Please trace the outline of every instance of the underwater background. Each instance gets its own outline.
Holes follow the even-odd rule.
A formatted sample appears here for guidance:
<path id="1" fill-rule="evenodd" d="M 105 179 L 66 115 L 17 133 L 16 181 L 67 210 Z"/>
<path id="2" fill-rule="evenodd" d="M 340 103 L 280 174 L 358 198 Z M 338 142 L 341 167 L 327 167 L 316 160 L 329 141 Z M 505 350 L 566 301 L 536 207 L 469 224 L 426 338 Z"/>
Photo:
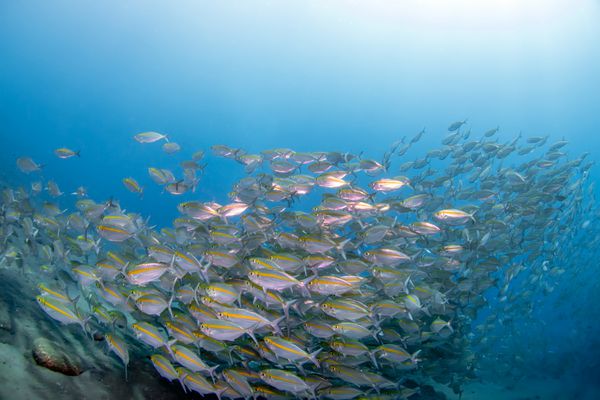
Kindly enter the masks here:
<path id="1" fill-rule="evenodd" d="M 5 187 L 30 187 L 32 177 L 20 172 L 14 160 L 25 155 L 43 164 L 42 178 L 54 180 L 65 193 L 58 202 L 61 209 L 73 209 L 78 198 L 69 194 L 82 185 L 95 201 L 117 200 L 122 208 L 149 218 L 150 226 L 169 227 L 179 215 L 178 203 L 193 200 L 226 204 L 233 184 L 245 175 L 237 163 L 209 154 L 212 145 L 222 144 L 254 153 L 273 148 L 290 148 L 299 152 L 331 151 L 352 153 L 379 160 L 393 143 L 426 131 L 410 152 L 424 154 L 439 147 L 453 121 L 465 121 L 474 138 L 499 126 L 496 138 L 503 143 L 522 137 L 549 136 L 548 143 L 566 140 L 572 158 L 589 152 L 584 205 L 570 223 L 583 229 L 572 235 L 552 235 L 553 245 L 561 249 L 561 274 L 551 292 L 536 297 L 531 310 L 515 301 L 510 320 L 486 332 L 478 365 L 461 390 L 463 399 L 600 399 L 600 301 L 598 273 L 599 213 L 593 198 L 600 171 L 595 163 L 600 157 L 600 3 L 596 1 L 415 1 L 176 1 L 77 2 L 61 1 L 0 1 L 0 182 Z M 74 395 L 70 386 L 86 387 L 60 376 L 61 388 L 54 387 L 51 374 L 40 378 L 31 371 L 35 364 L 12 361 L 22 353 L 30 358 L 28 340 L 14 338 L 16 328 L 0 336 L 6 356 L 0 369 L 13 369 L 3 383 L 13 388 L 34 387 L 27 398 L 53 398 L 55 392 L 69 398 L 167 398 L 150 390 L 128 393 L 117 361 L 113 366 L 115 393 L 105 387 L 98 394 Z M 206 151 L 206 167 L 195 191 L 174 197 L 153 183 L 146 170 L 150 166 L 176 170 L 179 162 L 199 150 Z M 160 146 L 141 145 L 131 138 L 144 131 L 158 131 L 182 146 L 176 157 L 161 151 Z M 485 295 L 490 304 L 473 320 L 471 338 L 478 335 L 477 325 L 508 303 L 493 288 Z M 1 283 L 12 294 L 16 287 L 36 285 L 9 271 Z M 59 161 L 51 152 L 60 146 L 79 151 L 81 156 Z M 126 189 L 121 179 L 133 176 L 144 189 L 143 197 Z M 14 305 L 8 310 L 14 325 L 27 314 Z M 183 396 L 178 384 L 160 386 L 160 390 Z M 398 165 L 415 158 L 414 154 L 396 162 L 392 176 L 398 174 Z M 439 383 L 447 399 L 460 396 Z M 536 283 L 521 282 L 516 297 Z M 23 287 L 17 293 L 36 293 Z M 72 341 L 87 339 L 76 335 Z"/>

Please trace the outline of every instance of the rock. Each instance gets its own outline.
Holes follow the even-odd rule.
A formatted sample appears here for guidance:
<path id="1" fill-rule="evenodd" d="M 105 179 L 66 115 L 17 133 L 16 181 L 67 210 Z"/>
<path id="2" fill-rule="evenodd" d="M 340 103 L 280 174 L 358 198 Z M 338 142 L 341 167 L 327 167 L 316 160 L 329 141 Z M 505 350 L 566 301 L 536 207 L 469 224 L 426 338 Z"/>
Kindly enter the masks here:
<path id="1" fill-rule="evenodd" d="M 12 331 L 12 323 L 11 316 L 9 310 L 9 308 L 7 304 L 1 300 L 0 301 L 0 330 Z"/>
<path id="2" fill-rule="evenodd" d="M 34 341 L 32 353 L 37 364 L 54 371 L 71 376 L 76 376 L 81 374 L 83 370 L 79 364 L 71 359 L 60 345 L 45 338 L 39 338 Z"/>

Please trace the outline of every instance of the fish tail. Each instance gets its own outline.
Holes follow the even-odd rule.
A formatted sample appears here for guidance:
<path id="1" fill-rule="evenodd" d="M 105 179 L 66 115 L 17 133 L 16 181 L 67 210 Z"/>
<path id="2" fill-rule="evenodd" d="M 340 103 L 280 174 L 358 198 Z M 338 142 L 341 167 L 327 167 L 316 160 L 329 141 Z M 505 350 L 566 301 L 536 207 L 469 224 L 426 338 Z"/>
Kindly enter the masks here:
<path id="1" fill-rule="evenodd" d="M 309 358 L 312 363 L 318 368 L 320 368 L 320 364 L 317 358 L 316 358 L 319 353 L 324 349 L 322 348 L 320 348 L 314 352 L 309 354 Z"/>
<path id="2" fill-rule="evenodd" d="M 171 357 L 175 358 L 174 354 L 171 347 L 178 341 L 175 339 L 169 341 L 164 345 L 171 356 Z"/>
<path id="3" fill-rule="evenodd" d="M 224 388 L 220 389 L 214 392 L 215 395 L 217 396 L 218 400 L 221 400 L 221 396 L 227 389 L 228 388 Z"/>
<path id="4" fill-rule="evenodd" d="M 417 350 L 416 352 L 411 355 L 411 362 L 414 364 L 420 361 L 417 357 L 422 350 Z"/>
<path id="5" fill-rule="evenodd" d="M 375 355 L 375 351 L 368 353 L 371 360 L 371 361 L 376 369 L 379 369 L 379 366 L 376 359 Z"/>
<path id="6" fill-rule="evenodd" d="M 270 323 L 270 325 L 278 335 L 282 335 L 281 328 L 280 330 L 279 324 L 282 320 L 286 318 L 285 314 Z"/>
<path id="7" fill-rule="evenodd" d="M 173 293 L 170 298 L 168 302 L 168 311 L 171 318 L 171 319 L 175 319 L 174 318 L 172 310 L 172 303 L 175 295 L 174 292 Z"/>
<path id="8" fill-rule="evenodd" d="M 248 334 L 255 343 L 258 347 L 259 345 L 259 344 L 252 330 L 251 329 L 247 329 L 246 328 L 245 333 Z"/>
<path id="9" fill-rule="evenodd" d="M 213 382 L 214 384 L 215 380 L 214 372 L 219 366 L 220 365 L 216 365 L 214 366 L 209 368 L 208 371 L 210 375 Z"/>

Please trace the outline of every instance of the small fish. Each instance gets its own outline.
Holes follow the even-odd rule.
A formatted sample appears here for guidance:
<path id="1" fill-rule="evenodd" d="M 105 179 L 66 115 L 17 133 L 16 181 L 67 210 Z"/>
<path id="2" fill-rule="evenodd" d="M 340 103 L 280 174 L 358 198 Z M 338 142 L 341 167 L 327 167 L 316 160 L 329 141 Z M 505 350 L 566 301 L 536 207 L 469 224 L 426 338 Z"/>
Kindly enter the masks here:
<path id="1" fill-rule="evenodd" d="M 143 286 L 151 282 L 158 280 L 165 273 L 169 270 L 169 266 L 166 264 L 158 262 L 149 262 L 128 266 L 125 270 L 125 277 L 131 284 Z"/>
<path id="2" fill-rule="evenodd" d="M 96 225 L 96 230 L 100 236 L 109 241 L 114 242 L 122 242 L 133 237 L 134 233 L 122 228 L 114 226 L 106 225 Z"/>
<path id="3" fill-rule="evenodd" d="M 294 394 L 298 394 L 306 392 L 310 393 L 314 398 L 314 394 L 312 390 L 306 383 L 306 382 L 296 375 L 287 371 L 275 369 L 267 369 L 260 372 L 260 378 L 266 383 L 280 390 L 290 392 Z"/>
<path id="4" fill-rule="evenodd" d="M 146 322 L 135 322 L 131 328 L 135 337 L 142 342 L 150 346 L 155 349 L 165 346 L 168 344 L 167 338 L 157 327 Z"/>
<path id="5" fill-rule="evenodd" d="M 112 351 L 120 358 L 124 365 L 125 377 L 126 382 L 127 380 L 127 368 L 129 361 L 129 353 L 125 341 L 109 333 L 104 336 L 107 343 L 109 350 Z"/>
<path id="6" fill-rule="evenodd" d="M 43 167 L 43 165 L 38 164 L 29 157 L 19 157 L 21 158 L 17 158 L 16 163 L 21 172 L 28 174 L 34 172 L 40 172 Z"/>
<path id="7" fill-rule="evenodd" d="M 150 357 L 152 363 L 159 374 L 164 378 L 170 381 L 170 382 L 174 380 L 180 378 L 176 370 L 168 359 L 162 355 L 158 354 L 155 354 Z"/>
<path id="8" fill-rule="evenodd" d="M 464 125 L 467 121 L 467 119 L 466 119 L 462 121 L 457 121 L 449 125 L 448 130 L 449 131 L 451 132 L 456 131 Z"/>
<path id="9" fill-rule="evenodd" d="M 319 349 L 313 353 L 309 354 L 306 350 L 302 349 L 295 344 L 282 338 L 275 336 L 269 336 L 264 338 L 264 341 L 268 348 L 279 357 L 295 362 L 303 363 L 309 361 L 313 363 L 318 369 L 320 365 L 316 357 L 323 349 Z"/>
<path id="10" fill-rule="evenodd" d="M 216 394 L 219 399 L 221 395 L 226 389 L 217 389 L 214 385 L 209 382 L 200 374 L 191 372 L 182 368 L 177 368 L 177 370 L 180 382 L 188 389 L 196 392 L 202 395 L 212 394 Z"/>
<path id="11" fill-rule="evenodd" d="M 64 159 L 70 158 L 75 156 L 80 157 L 80 151 L 74 151 L 70 149 L 66 148 L 58 148 L 54 150 L 54 154 L 59 158 Z"/>
<path id="12" fill-rule="evenodd" d="M 130 192 L 138 194 L 141 196 L 143 195 L 143 189 L 135 179 L 131 177 L 127 177 L 122 180 L 122 181 L 124 185 Z"/>
<path id="13" fill-rule="evenodd" d="M 435 218 L 439 220 L 447 223 L 453 225 L 461 225 L 465 223 L 470 220 L 475 221 L 473 215 L 458 209 L 445 209 L 443 210 L 437 211 L 434 215 Z"/>
<path id="14" fill-rule="evenodd" d="M 135 140 L 140 143 L 153 143 L 158 141 L 164 139 L 168 141 L 167 135 L 164 135 L 157 132 L 151 131 L 147 132 L 137 133 L 134 137 Z"/>
<path id="15" fill-rule="evenodd" d="M 174 142 L 167 142 L 162 145 L 162 147 L 163 151 L 168 154 L 173 154 L 179 152 L 181 149 L 180 145 Z"/>
<path id="16" fill-rule="evenodd" d="M 79 324 L 86 333 L 86 327 L 87 319 L 82 319 L 75 310 L 72 304 L 57 300 L 51 296 L 38 295 L 36 298 L 37 302 L 45 313 L 54 319 L 64 324 Z"/>
<path id="17" fill-rule="evenodd" d="M 200 324 L 200 330 L 206 335 L 217 340 L 232 341 L 245 334 L 249 335 L 255 343 L 259 343 L 253 333 L 252 329 L 244 328 L 234 323 L 224 320 L 214 319 L 205 321 Z"/>
<path id="18" fill-rule="evenodd" d="M 209 373 L 212 377 L 215 370 L 219 367 L 218 365 L 210 367 L 194 352 L 190 349 L 184 346 L 178 345 L 174 345 L 170 347 L 173 357 L 175 361 L 183 366 L 193 372 L 198 372 L 205 371 Z"/>

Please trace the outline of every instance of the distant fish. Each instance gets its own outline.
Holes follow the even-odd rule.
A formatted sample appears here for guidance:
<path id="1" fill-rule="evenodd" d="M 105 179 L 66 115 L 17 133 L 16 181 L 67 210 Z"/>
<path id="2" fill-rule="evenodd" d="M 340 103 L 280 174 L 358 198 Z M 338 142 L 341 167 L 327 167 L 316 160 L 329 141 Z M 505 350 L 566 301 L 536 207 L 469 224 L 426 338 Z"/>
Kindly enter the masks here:
<path id="1" fill-rule="evenodd" d="M 66 148 L 58 148 L 54 150 L 54 154 L 59 158 L 64 159 L 70 158 L 74 156 L 80 157 L 80 151 L 74 151 L 70 149 Z"/>
<path id="2" fill-rule="evenodd" d="M 140 143 L 153 143 L 158 141 L 164 139 L 168 141 L 167 135 L 164 135 L 157 132 L 151 131 L 147 132 L 145 132 L 139 133 L 134 136 L 134 139 Z"/>
<path id="3" fill-rule="evenodd" d="M 16 163 L 19 169 L 24 173 L 29 174 L 29 173 L 41 171 L 43 167 L 43 165 L 37 164 L 32 158 L 28 157 L 19 157 L 21 158 L 17 158 Z"/>
<path id="4" fill-rule="evenodd" d="M 500 129 L 499 126 L 493 129 L 487 130 L 489 131 L 484 132 L 484 137 L 490 137 L 497 133 L 499 130 Z"/>
<path id="5" fill-rule="evenodd" d="M 79 186 L 76 190 L 76 191 L 71 194 L 78 196 L 79 197 L 86 197 L 87 195 L 87 190 L 85 187 L 81 186 Z"/>
<path id="6" fill-rule="evenodd" d="M 127 177 L 122 180 L 122 181 L 124 185 L 130 192 L 139 194 L 141 197 L 143 194 L 143 189 L 135 179 L 131 177 Z"/>
<path id="7" fill-rule="evenodd" d="M 181 149 L 180 145 L 174 142 L 167 142 L 162 145 L 162 147 L 163 151 L 168 154 L 173 154 L 179 152 Z"/>
<path id="8" fill-rule="evenodd" d="M 467 119 L 463 120 L 465 121 L 457 121 L 453 123 L 448 127 L 448 131 L 452 132 L 457 130 L 463 126 L 467 121 Z"/>
<path id="9" fill-rule="evenodd" d="M 192 158 L 192 160 L 197 161 L 198 161 L 202 160 L 205 154 L 206 153 L 202 150 L 200 150 L 193 153 Z"/>
<path id="10" fill-rule="evenodd" d="M 57 184 L 57 183 L 52 180 L 51 180 L 47 182 L 47 190 L 49 194 L 53 197 L 58 197 L 62 195 L 63 193 L 59 188 Z"/>
<path id="11" fill-rule="evenodd" d="M 173 173 L 167 169 L 158 169 L 153 167 L 149 167 L 148 172 L 152 180 L 156 183 L 160 185 L 164 185 L 175 182 L 175 178 Z"/>

